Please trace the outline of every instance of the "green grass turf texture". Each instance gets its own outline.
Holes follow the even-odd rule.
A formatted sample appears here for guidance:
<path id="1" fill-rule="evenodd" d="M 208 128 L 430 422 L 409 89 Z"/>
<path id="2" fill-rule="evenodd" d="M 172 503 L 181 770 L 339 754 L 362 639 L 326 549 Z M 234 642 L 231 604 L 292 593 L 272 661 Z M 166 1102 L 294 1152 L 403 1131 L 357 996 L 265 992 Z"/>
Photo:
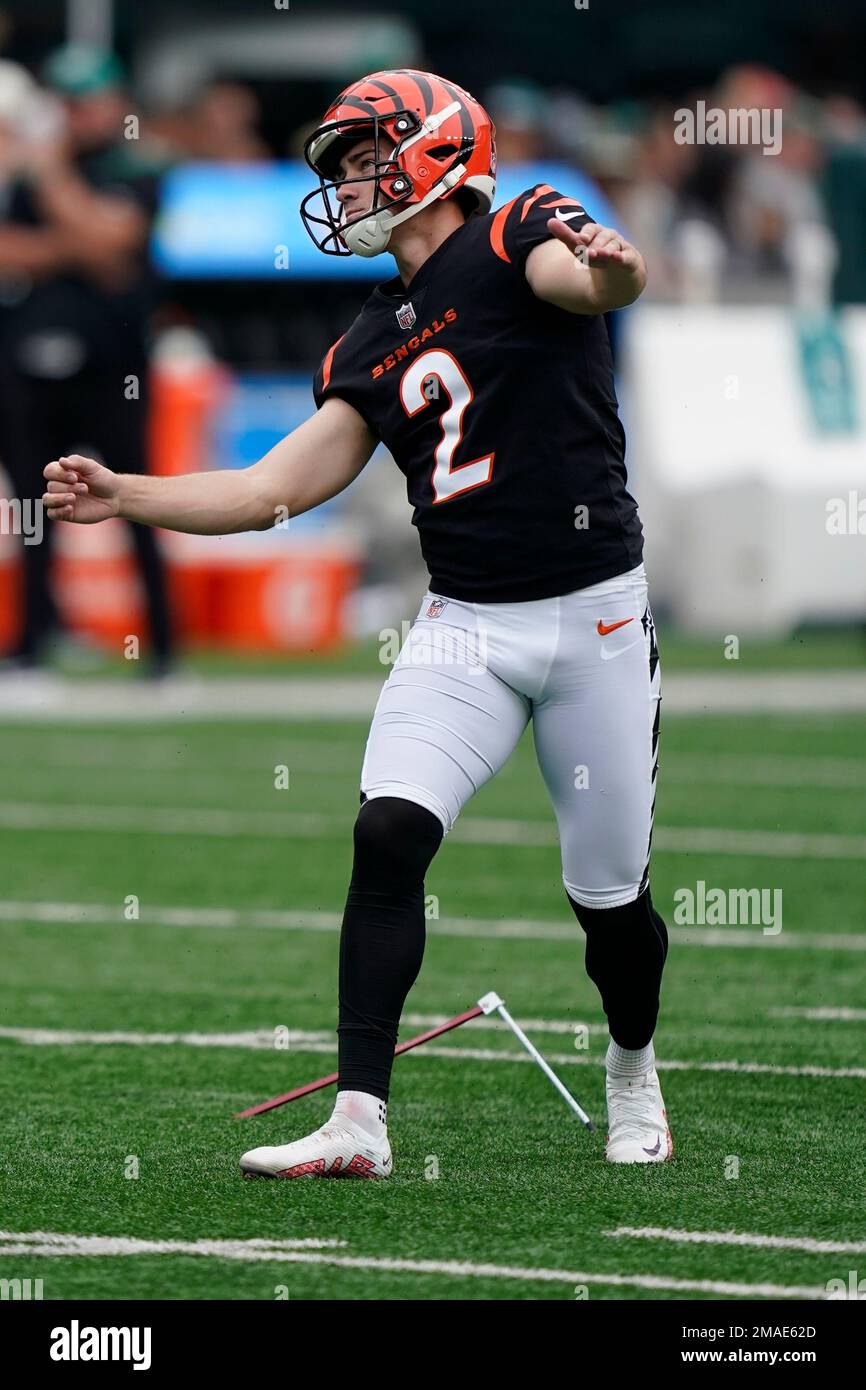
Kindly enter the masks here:
<path id="1" fill-rule="evenodd" d="M 677 1149 L 673 1164 L 637 1168 L 605 1165 L 603 1069 L 598 1065 L 563 1067 L 564 1078 L 600 1125 L 595 1135 L 584 1132 L 537 1069 L 529 1064 L 442 1059 L 419 1051 L 396 1062 L 389 1118 L 396 1174 L 388 1183 L 243 1181 L 235 1165 L 244 1148 L 301 1136 L 328 1116 L 333 1090 L 243 1123 L 232 1112 L 329 1071 L 336 1054 L 182 1046 L 33 1046 L 1 1038 L 0 1226 L 6 1231 L 51 1231 L 159 1239 L 319 1237 L 348 1242 L 338 1254 L 818 1287 L 864 1263 L 864 1256 L 677 1244 L 606 1236 L 620 1224 L 863 1241 L 864 1080 L 674 1070 L 661 1077 Z M 61 814 L 57 830 L 4 830 L 3 899 L 112 904 L 117 921 L 96 925 L 3 920 L 0 1024 L 5 1027 L 145 1031 L 330 1030 L 336 1026 L 337 931 L 160 926 L 147 919 L 152 906 L 341 910 L 347 878 L 365 724 L 184 724 L 0 728 L 3 803 L 43 803 Z M 866 717 L 664 718 L 657 825 L 863 835 L 866 800 Z M 427 876 L 442 919 L 523 917 L 574 926 L 571 940 L 496 939 L 440 935 L 431 920 L 425 964 L 407 1009 L 451 1016 L 496 988 L 517 1016 L 604 1023 L 597 997 L 584 973 L 582 936 L 562 895 L 557 846 L 469 845 L 454 831 Z M 866 1005 L 866 952 L 810 949 L 712 949 L 675 945 L 669 958 L 656 1046 L 659 1058 L 861 1067 L 863 1023 L 773 1017 L 779 1006 Z M 0 1254 L 0 1278 L 43 1278 L 45 1298 L 271 1299 L 282 1285 L 293 1299 L 574 1299 L 570 1283 L 175 1256 L 27 1258 Z M 677 886 L 782 887 L 785 935 L 863 932 L 866 860 L 655 852 L 653 896 L 669 922 Z M 110 831 L 111 806 L 327 816 L 317 837 Z M 507 767 L 473 802 L 463 816 L 552 823 L 528 735 Z M 439 1044 L 517 1050 L 516 1041 L 469 1024 Z M 592 1283 L 590 1299 L 692 1296 Z M 106 829 L 77 828 L 74 806 L 104 807 Z M 570 1035 L 538 1035 L 542 1051 L 573 1052 Z M 141 899 L 141 921 L 125 921 L 122 904 L 129 893 Z M 273 787 L 278 763 L 290 767 L 289 791 Z M 606 1038 L 594 1033 L 588 1057 L 601 1061 Z M 140 1177 L 123 1176 L 128 1155 L 139 1157 Z"/>

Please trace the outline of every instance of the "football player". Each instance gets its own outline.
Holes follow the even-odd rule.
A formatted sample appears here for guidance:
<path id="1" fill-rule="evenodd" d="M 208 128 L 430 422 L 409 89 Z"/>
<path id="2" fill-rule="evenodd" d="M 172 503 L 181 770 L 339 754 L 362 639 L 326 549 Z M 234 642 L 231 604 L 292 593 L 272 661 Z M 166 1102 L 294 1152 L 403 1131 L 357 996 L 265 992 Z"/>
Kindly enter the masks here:
<path id="1" fill-rule="evenodd" d="M 619 231 L 598 225 L 569 193 L 539 183 L 494 211 L 495 155 L 493 122 L 469 92 L 431 73 L 392 69 L 364 77 L 340 94 L 306 144 L 306 157 L 320 182 L 300 207 L 306 227 L 325 255 L 394 255 L 398 274 L 375 287 L 355 321 L 324 356 L 315 378 L 316 413 L 249 469 L 167 477 L 119 476 L 92 460 L 70 455 L 48 464 L 46 505 L 53 518 L 87 523 L 112 515 L 183 531 L 214 534 L 267 527 L 319 504 L 348 486 L 383 440 L 404 476 L 431 581 L 403 650 L 380 694 L 363 762 L 353 868 L 339 946 L 338 1094 L 332 1116 L 310 1135 L 243 1154 L 241 1171 L 264 1176 L 388 1176 L 392 1170 L 386 1107 L 401 1011 L 420 968 L 425 944 L 424 875 L 466 801 L 506 762 L 529 721 L 558 824 L 565 891 L 586 938 L 586 970 L 598 989 L 611 1034 L 606 1056 L 607 1160 L 647 1164 L 671 1158 L 672 1144 L 652 1049 L 668 933 L 651 899 L 648 877 L 659 734 L 660 672 L 636 504 L 628 492 L 605 312 L 633 303 L 647 281 L 643 258 Z"/>

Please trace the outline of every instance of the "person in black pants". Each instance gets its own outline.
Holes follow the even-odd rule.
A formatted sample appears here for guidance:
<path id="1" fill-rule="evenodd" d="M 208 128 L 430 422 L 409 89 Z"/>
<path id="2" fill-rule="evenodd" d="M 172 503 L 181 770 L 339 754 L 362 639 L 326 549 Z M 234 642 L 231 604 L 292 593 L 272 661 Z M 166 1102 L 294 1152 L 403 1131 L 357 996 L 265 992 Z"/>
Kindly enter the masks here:
<path id="1" fill-rule="evenodd" d="M 138 140 L 123 138 L 128 104 L 122 96 L 120 69 L 112 56 L 75 47 L 61 50 L 47 62 L 46 76 L 65 104 L 65 131 L 46 142 L 21 141 L 16 151 L 0 236 L 0 262 L 19 273 L 8 283 L 0 316 L 0 457 L 19 500 L 39 498 L 45 463 L 85 444 L 123 473 L 145 473 L 148 403 L 147 327 L 154 294 L 145 254 L 158 186 L 158 170 L 146 160 Z M 12 658 L 24 666 L 44 660 L 60 623 L 50 584 L 53 528 L 45 526 L 41 543 L 24 545 L 24 596 L 22 629 Z M 147 599 L 153 670 L 161 674 L 171 665 L 172 630 L 163 565 L 153 531 L 130 522 L 136 556 Z"/>

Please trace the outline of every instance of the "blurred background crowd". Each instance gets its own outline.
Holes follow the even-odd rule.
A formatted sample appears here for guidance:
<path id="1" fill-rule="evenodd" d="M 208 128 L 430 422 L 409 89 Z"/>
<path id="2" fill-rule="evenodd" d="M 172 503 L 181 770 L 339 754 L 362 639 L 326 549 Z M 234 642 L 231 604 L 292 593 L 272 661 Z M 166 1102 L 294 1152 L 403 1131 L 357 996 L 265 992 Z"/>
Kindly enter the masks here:
<path id="1" fill-rule="evenodd" d="M 542 177 L 579 196 L 596 219 L 619 225 L 646 255 L 651 280 L 642 304 L 611 322 L 639 501 L 643 484 L 661 519 L 657 569 L 676 620 L 707 629 L 714 612 L 677 606 L 678 573 L 662 557 L 675 528 L 691 525 L 682 495 L 705 483 L 703 512 L 769 493 L 785 517 L 787 473 L 799 471 L 819 510 L 832 492 L 863 486 L 866 259 L 866 10 L 861 3 L 736 0 L 712 8 L 670 0 L 509 3 L 404 0 L 346 6 L 324 0 L 263 4 L 81 0 L 4 3 L 0 12 L 0 496 L 7 499 L 0 536 L 0 642 L 8 670 L 31 667 L 96 643 L 119 653 L 128 634 L 143 632 L 151 672 L 169 672 L 179 647 L 199 644 L 287 653 L 322 650 L 410 611 L 423 576 L 399 476 L 378 458 L 348 495 L 282 534 L 206 542 L 117 525 L 83 537 L 67 525 L 27 536 L 25 505 L 41 493 L 41 467 L 62 452 L 94 452 L 120 471 L 237 467 L 251 462 L 313 409 L 309 375 L 392 262 L 334 263 L 306 242 L 296 205 L 314 181 L 301 159 L 304 138 L 346 82 L 384 66 L 431 68 L 464 85 L 486 104 L 497 126 L 500 202 Z M 754 144 L 679 143 L 675 113 L 698 106 L 781 112 L 782 144 L 773 156 Z M 785 566 L 758 624 L 773 630 L 822 613 L 822 602 L 800 598 Z M 736 584 L 750 564 L 752 586 L 764 581 L 768 558 L 731 548 L 719 604 L 756 606 Z M 866 593 L 849 592 L 856 559 L 830 550 L 827 608 L 864 611 Z M 788 519 L 794 532 L 811 524 L 802 509 Z M 741 490 L 729 499 L 715 493 L 732 479 Z"/>

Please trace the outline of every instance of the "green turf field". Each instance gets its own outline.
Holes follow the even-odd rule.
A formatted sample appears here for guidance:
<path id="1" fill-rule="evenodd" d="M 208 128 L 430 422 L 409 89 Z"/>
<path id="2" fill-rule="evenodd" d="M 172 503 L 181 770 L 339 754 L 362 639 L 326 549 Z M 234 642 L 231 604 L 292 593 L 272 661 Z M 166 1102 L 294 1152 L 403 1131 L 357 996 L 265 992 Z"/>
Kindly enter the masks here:
<path id="1" fill-rule="evenodd" d="M 813 1295 L 866 1264 L 863 1196 L 866 985 L 866 716 L 664 720 L 653 896 L 670 923 L 678 887 L 781 888 L 784 930 L 768 938 L 757 925 L 674 932 L 656 1046 L 663 1086 L 677 1150 L 672 1164 L 623 1169 L 604 1164 L 603 1014 L 583 971 L 581 934 L 563 898 L 547 803 L 528 737 L 499 778 L 477 797 L 439 855 L 427 882 L 432 915 L 424 970 L 410 997 L 403 1038 L 497 989 L 600 1125 L 587 1135 L 509 1035 L 474 1022 L 396 1063 L 390 1117 L 396 1176 L 387 1183 L 242 1181 L 235 1165 L 244 1148 L 300 1136 L 329 1114 L 332 1091 L 244 1123 L 231 1112 L 333 1069 L 337 944 L 365 728 L 361 723 L 74 727 L 12 725 L 0 729 L 2 887 L 0 1279 L 43 1279 L 45 1298 L 575 1299 L 664 1298 Z M 62 1254 L 33 1233 L 122 1239 L 117 1247 L 73 1241 Z M 682 1232 L 766 1236 L 776 1243 L 684 1240 Z M 753 853 L 725 849 L 730 830 L 754 832 Z M 667 848 L 666 832 L 709 832 L 702 840 Z M 289 767 L 289 790 L 274 789 L 274 768 Z M 575 1047 L 577 1023 L 590 1024 L 586 1050 Z M 779 832 L 802 837 L 778 851 Z"/>
<path id="2" fill-rule="evenodd" d="M 205 675 L 382 675 L 381 641 L 376 633 L 323 652 L 255 654 L 197 647 L 183 652 L 182 669 Z M 742 641 L 736 668 L 745 671 L 824 671 L 832 668 L 862 671 L 866 665 L 866 626 L 842 623 L 835 627 L 804 626 L 781 638 L 751 637 Z M 724 658 L 727 636 L 722 630 L 702 637 L 683 633 L 661 620 L 656 624 L 666 672 L 730 670 L 730 659 Z M 78 640 L 65 640 L 56 647 L 50 666 L 69 678 L 103 676 L 138 679 L 139 664 Z M 414 617 L 414 612 L 392 620 L 397 631 L 401 622 Z"/>

